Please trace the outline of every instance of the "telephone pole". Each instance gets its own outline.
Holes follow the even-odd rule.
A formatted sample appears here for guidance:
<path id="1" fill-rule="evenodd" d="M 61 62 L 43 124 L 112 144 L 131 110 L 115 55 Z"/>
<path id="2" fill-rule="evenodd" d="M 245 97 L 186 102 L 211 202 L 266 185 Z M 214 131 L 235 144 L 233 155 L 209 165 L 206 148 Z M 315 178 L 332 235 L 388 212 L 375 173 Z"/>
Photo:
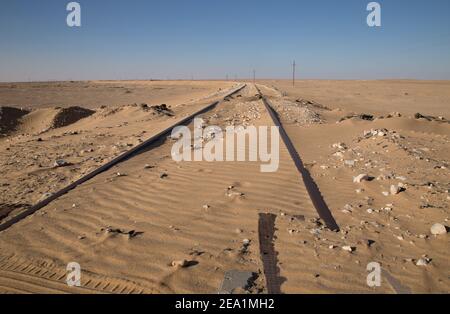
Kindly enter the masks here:
<path id="1" fill-rule="evenodd" d="M 253 82 L 255 85 L 256 81 L 256 70 L 253 70 Z"/>
<path id="2" fill-rule="evenodd" d="M 296 63 L 294 59 L 292 66 L 293 64 L 293 74 L 292 81 L 294 88 L 295 86 L 295 79 Z"/>

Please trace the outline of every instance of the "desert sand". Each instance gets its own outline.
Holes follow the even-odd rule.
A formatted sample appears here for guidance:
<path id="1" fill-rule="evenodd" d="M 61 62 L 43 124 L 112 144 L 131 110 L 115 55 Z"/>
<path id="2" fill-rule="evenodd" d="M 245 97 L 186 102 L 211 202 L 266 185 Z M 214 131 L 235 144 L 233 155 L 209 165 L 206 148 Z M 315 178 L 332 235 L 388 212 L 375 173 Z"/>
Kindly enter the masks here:
<path id="1" fill-rule="evenodd" d="M 297 81 L 295 88 L 290 81 L 266 80 L 248 84 L 237 95 L 222 99 L 245 82 L 97 82 L 7 83 L 0 85 L 0 95 L 2 136 L 0 140 L 0 224 L 179 120 L 215 101 L 221 101 L 217 106 L 201 115 L 208 125 L 237 125 L 272 126 L 273 122 L 263 104 L 257 86 L 272 105 L 339 226 L 339 232 L 327 229 L 317 212 L 284 143 L 280 143 L 280 164 L 277 172 L 261 173 L 259 162 L 174 162 L 171 157 L 172 139 L 168 138 L 88 181 L 0 233 L 0 292 L 16 293 L 218 293 L 227 271 L 238 270 L 254 273 L 248 285 L 233 292 L 268 293 L 260 247 L 258 219 L 260 214 L 276 215 L 274 245 L 278 270 L 277 283 L 283 293 L 450 293 L 448 234 L 433 235 L 430 229 L 435 223 L 449 226 L 449 213 L 450 99 L 450 81 Z M 71 262 L 78 262 L 82 269 L 81 287 L 68 287 L 66 265 Z M 378 262 L 383 271 L 381 287 L 367 286 L 367 264 Z M 354 178 L 365 173 L 367 179 L 356 183 Z"/>

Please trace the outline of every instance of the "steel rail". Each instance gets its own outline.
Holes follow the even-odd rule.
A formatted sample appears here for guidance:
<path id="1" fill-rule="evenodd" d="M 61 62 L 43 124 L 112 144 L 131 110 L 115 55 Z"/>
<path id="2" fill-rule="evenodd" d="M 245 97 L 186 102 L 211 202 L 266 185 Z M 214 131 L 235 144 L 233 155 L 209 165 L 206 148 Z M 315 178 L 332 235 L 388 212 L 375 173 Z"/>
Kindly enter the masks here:
<path id="1" fill-rule="evenodd" d="M 327 228 L 334 231 L 339 231 L 339 227 L 331 213 L 317 185 L 307 169 L 305 167 L 300 156 L 284 128 L 276 112 L 267 98 L 262 93 L 260 89 L 255 85 L 260 95 L 265 106 L 275 125 L 279 127 L 281 137 L 283 140 L 288 150 L 290 155 L 302 177 L 304 184 L 305 185 L 311 200 L 320 217 L 325 223 Z"/>

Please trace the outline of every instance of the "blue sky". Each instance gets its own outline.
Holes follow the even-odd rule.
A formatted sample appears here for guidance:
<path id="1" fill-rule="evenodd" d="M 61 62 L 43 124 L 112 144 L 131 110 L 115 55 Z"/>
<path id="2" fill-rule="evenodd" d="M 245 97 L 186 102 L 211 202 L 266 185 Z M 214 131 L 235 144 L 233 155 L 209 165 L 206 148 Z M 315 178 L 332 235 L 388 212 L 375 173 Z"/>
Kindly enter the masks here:
<path id="1" fill-rule="evenodd" d="M 450 79 L 450 0 L 390 0 L 378 1 L 382 7 L 382 28 L 369 28 L 366 23 L 368 0 L 206 0 L 80 0 L 82 15 L 80 28 L 69 28 L 66 24 L 68 0 L 0 0 L 0 81 L 114 79 L 174 79 L 189 78 L 202 79 L 231 77 L 250 78 L 255 67 L 259 78 L 289 78 L 293 58 L 298 63 L 298 78 L 323 79 L 368 79 L 393 78 Z"/>

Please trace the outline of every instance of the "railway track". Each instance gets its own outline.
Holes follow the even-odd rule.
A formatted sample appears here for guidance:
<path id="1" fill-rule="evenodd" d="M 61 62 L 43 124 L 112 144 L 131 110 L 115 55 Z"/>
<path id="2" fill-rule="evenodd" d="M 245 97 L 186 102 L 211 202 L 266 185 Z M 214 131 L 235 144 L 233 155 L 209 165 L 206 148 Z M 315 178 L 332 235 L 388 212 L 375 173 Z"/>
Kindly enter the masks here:
<path id="1" fill-rule="evenodd" d="M 268 99 L 262 93 L 260 89 L 256 86 L 257 89 L 267 110 L 275 125 L 279 127 L 280 131 L 280 134 L 297 169 L 301 175 L 303 182 L 307 190 L 312 202 L 320 217 L 329 229 L 335 231 L 339 231 L 339 227 L 332 215 L 331 212 L 323 198 L 317 185 L 307 169 L 305 167 L 300 156 L 288 135 L 280 121 L 279 117 Z"/>
<path id="2" fill-rule="evenodd" d="M 102 166 L 43 201 L 1 225 L 0 232 L 6 229 L 54 201 L 70 191 L 116 165 L 129 159 L 150 147 L 154 144 L 168 136 L 174 127 L 188 123 L 196 116 L 207 112 L 213 109 L 223 101 L 228 100 L 243 90 L 248 85 L 243 85 L 224 97 L 222 101 L 217 101 L 182 119 L 170 127 L 163 130 L 146 141 L 108 163 Z M 277 238 L 275 234 L 276 230 L 275 225 L 277 216 L 273 214 L 259 214 L 258 224 L 259 252 L 264 274 L 267 291 L 272 294 L 281 293 L 281 286 L 283 279 L 280 275 L 280 269 L 278 263 L 278 255 L 275 244 Z M 305 187 L 316 210 L 328 228 L 335 231 L 339 230 L 338 226 L 321 195 L 319 190 L 303 164 L 299 155 L 282 125 L 275 111 L 268 100 L 255 85 L 266 110 L 274 124 L 280 128 L 280 134 L 286 146 L 289 156 L 284 153 L 285 159 L 291 158 L 302 177 L 301 185 Z M 98 290 L 99 285 L 104 285 L 101 291 L 109 293 L 122 293 L 148 291 L 148 289 L 137 289 L 135 284 L 124 281 L 120 283 L 108 278 L 96 280 L 100 283 L 93 280 L 89 288 L 93 291 Z M 2 285 L 14 288 L 13 279 L 17 276 L 18 283 L 22 282 L 21 276 L 11 272 L 11 269 L 2 269 L 0 264 L 0 271 L 9 271 L 9 280 Z M 50 280 L 56 279 L 59 283 L 64 276 L 64 272 L 57 275 L 51 274 Z M 22 269 L 14 269 L 14 271 L 21 273 Z M 23 268 L 28 271 L 27 265 Z M 23 280 L 29 281 L 25 276 Z M 58 285 L 61 290 L 66 290 Z M 36 276 L 36 282 L 40 282 Z M 35 289 L 30 285 L 31 290 Z M 280 198 L 284 198 L 281 193 Z M 29 287 L 24 284 L 24 288 Z"/>
<path id="3" fill-rule="evenodd" d="M 313 204 L 320 217 L 329 229 L 335 231 L 339 231 L 339 228 L 320 192 L 316 184 L 310 174 L 304 166 L 299 154 L 295 148 L 292 142 L 284 128 L 276 112 L 273 108 L 268 99 L 264 96 L 259 88 L 255 85 L 264 105 L 274 124 L 279 127 L 280 135 L 287 148 L 291 158 L 300 174 Z M 259 223 L 259 236 L 261 260 L 262 260 L 268 293 L 273 294 L 281 294 L 281 288 L 282 278 L 280 278 L 280 270 L 277 265 L 278 261 L 277 254 L 274 243 L 275 223 L 276 215 L 270 214 L 260 214 Z"/>
<path id="4" fill-rule="evenodd" d="M 178 121 L 174 124 L 158 133 L 147 140 L 114 159 L 98 168 L 74 182 L 31 207 L 25 210 L 8 220 L 0 224 L 0 232 L 5 230 L 20 221 L 36 212 L 80 185 L 90 180 L 100 174 L 108 170 L 114 166 L 128 159 L 139 152 L 144 150 L 161 139 L 169 135 L 173 128 L 184 124 L 192 120 L 196 116 L 206 112 L 217 106 L 221 102 L 238 93 L 247 86 L 244 84 L 225 96 L 222 100 L 216 101 Z"/>

